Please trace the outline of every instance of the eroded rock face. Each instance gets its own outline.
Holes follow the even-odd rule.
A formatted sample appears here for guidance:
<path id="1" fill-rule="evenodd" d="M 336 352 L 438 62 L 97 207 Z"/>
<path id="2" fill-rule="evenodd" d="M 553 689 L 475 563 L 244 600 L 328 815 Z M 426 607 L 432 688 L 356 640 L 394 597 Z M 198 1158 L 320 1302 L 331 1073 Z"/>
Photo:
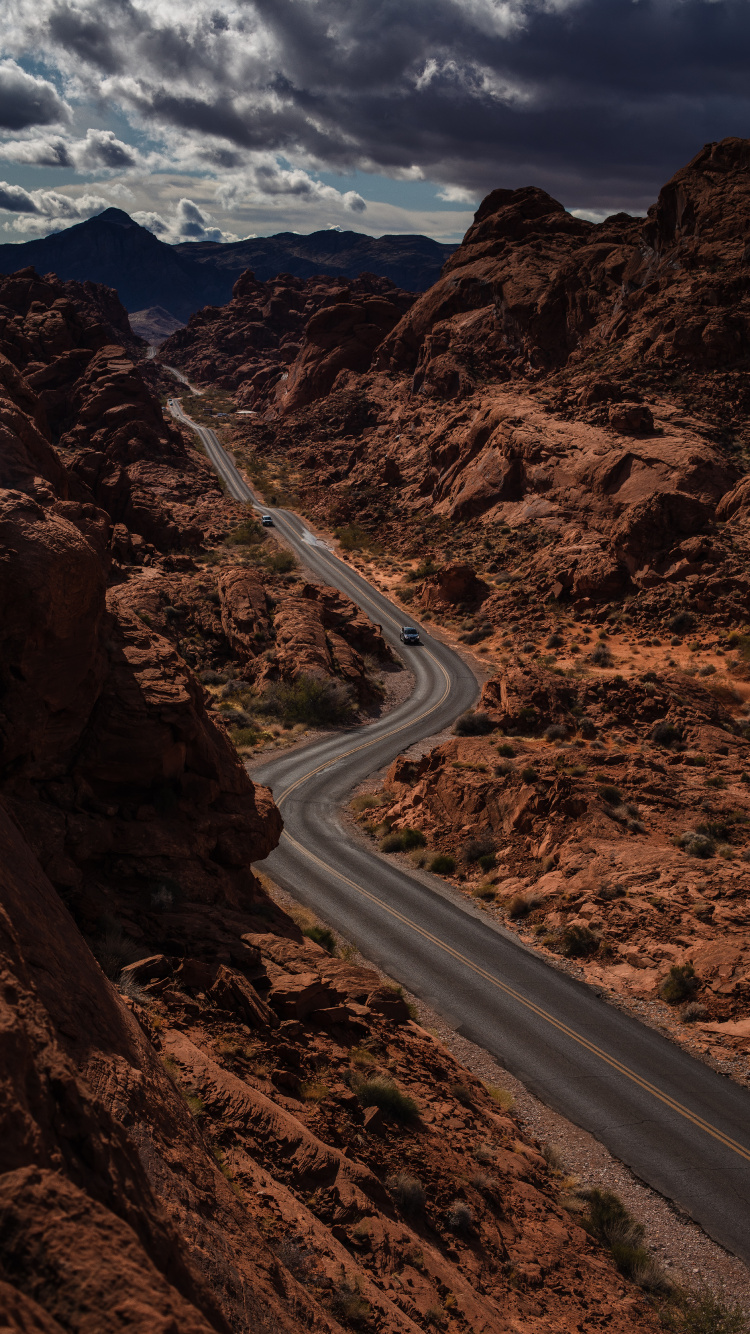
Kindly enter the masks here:
<path id="1" fill-rule="evenodd" d="M 232 299 L 225 307 L 209 307 L 192 316 L 186 328 L 175 332 L 161 347 L 159 359 L 183 367 L 199 383 L 209 382 L 236 392 L 238 404 L 246 408 L 286 412 L 311 402 L 328 393 L 340 371 L 362 372 L 369 367 L 374 350 L 414 300 L 413 294 L 403 292 L 388 280 L 367 273 L 352 281 L 322 276 L 304 280 L 287 274 L 259 283 L 249 271 L 235 282 Z"/>

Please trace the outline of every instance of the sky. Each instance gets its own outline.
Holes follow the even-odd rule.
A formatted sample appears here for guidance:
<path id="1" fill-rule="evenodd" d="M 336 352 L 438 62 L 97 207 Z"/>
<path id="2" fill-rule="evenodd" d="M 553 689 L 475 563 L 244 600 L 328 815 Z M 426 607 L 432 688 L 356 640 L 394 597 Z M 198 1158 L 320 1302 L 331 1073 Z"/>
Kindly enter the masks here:
<path id="1" fill-rule="evenodd" d="M 482 196 L 497 187 L 541 186 L 576 214 L 597 220 L 619 210 L 644 213 L 664 182 L 709 140 L 750 135 L 750 3 L 746 0 L 0 0 L 0 241 L 21 241 L 62 229 L 115 204 L 167 241 L 218 240 L 335 227 L 374 234 L 423 232 L 445 242 L 461 239 Z"/>

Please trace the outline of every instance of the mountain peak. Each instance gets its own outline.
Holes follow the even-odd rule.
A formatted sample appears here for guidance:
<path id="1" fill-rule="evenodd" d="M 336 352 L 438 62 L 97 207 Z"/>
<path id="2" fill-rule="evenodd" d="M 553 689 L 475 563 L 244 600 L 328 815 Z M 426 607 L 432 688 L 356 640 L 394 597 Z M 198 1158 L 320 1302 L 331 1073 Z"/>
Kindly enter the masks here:
<path id="1" fill-rule="evenodd" d="M 101 220 L 121 226 L 132 228 L 139 228 L 139 224 L 132 219 L 125 211 L 115 207 L 110 207 L 99 214 L 95 216 L 97 220 Z"/>

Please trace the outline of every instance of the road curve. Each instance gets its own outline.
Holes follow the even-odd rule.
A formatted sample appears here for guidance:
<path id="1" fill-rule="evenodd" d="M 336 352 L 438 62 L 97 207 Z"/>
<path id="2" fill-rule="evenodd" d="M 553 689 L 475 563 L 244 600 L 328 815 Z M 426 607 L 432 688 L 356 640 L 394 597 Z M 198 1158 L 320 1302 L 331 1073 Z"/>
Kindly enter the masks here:
<path id="1" fill-rule="evenodd" d="M 407 651 L 417 684 L 408 702 L 377 723 L 337 734 L 264 763 L 252 776 L 272 787 L 286 825 L 280 845 L 262 866 L 400 982 L 443 1014 L 457 1029 L 493 1054 L 544 1101 L 592 1133 L 643 1179 L 690 1214 L 710 1235 L 750 1264 L 750 1092 L 695 1060 L 661 1035 L 601 1000 L 593 990 L 556 970 L 470 905 L 459 901 L 437 877 L 408 875 L 398 864 L 349 839 L 337 812 L 352 787 L 417 739 L 431 734 L 456 717 L 476 697 L 475 679 L 458 656 L 428 636 L 423 648 Z M 362 606 L 397 648 L 400 612 L 316 539 L 295 514 L 273 509 L 274 523 L 303 562 Z M 169 409 L 197 432 L 232 495 L 261 508 L 212 431 L 191 422 L 173 399 Z"/>

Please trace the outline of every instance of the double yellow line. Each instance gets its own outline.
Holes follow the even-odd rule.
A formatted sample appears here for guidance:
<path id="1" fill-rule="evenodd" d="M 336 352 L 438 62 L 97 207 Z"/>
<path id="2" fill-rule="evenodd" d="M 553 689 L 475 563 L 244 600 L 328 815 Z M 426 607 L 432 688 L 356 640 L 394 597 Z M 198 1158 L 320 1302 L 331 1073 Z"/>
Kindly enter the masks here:
<path id="1" fill-rule="evenodd" d="M 451 946 L 321 859 L 285 831 L 282 837 L 301 854 L 328 874 L 334 876 L 395 920 L 475 974 L 580 1047 L 723 1146 L 750 1163 L 750 1150 L 592 1042 Z M 292 783 L 277 800 L 278 808 L 303 783 L 332 764 L 371 746 L 401 730 L 397 727 L 379 736 L 355 746 L 331 760 L 325 761 Z M 427 717 L 441 706 L 450 691 L 450 676 L 432 653 L 426 652 L 445 677 L 445 688 L 439 700 L 411 721 L 416 723 Z"/>

